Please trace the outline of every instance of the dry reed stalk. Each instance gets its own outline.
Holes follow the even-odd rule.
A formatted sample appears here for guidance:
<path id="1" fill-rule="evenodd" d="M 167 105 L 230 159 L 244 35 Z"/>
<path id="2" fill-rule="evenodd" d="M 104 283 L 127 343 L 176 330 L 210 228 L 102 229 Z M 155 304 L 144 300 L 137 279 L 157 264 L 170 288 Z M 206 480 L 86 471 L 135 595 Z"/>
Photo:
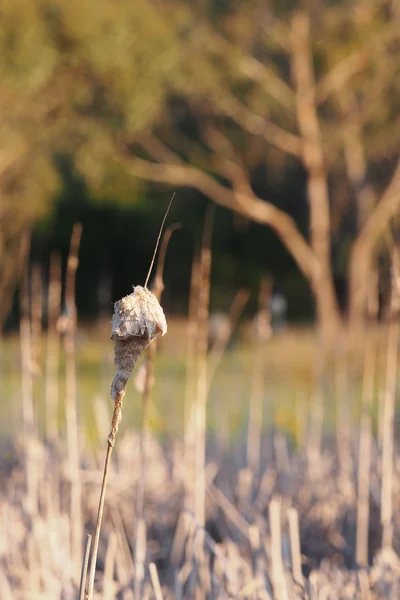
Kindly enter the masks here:
<path id="1" fill-rule="evenodd" d="M 320 470 L 321 448 L 323 427 L 324 415 L 324 378 L 326 363 L 325 349 L 321 334 L 318 330 L 316 340 L 314 366 L 314 377 L 313 388 L 309 404 L 310 408 L 309 428 L 307 454 L 307 458 L 309 467 L 309 472 L 311 479 L 318 477 Z"/>
<path id="2" fill-rule="evenodd" d="M 189 516 L 186 511 L 182 511 L 179 515 L 171 550 L 170 557 L 171 564 L 176 567 L 178 567 L 181 561 L 183 553 L 186 537 L 186 533 L 189 528 Z"/>
<path id="3" fill-rule="evenodd" d="M 22 275 L 21 281 L 20 298 L 20 313 L 21 311 L 20 326 L 21 360 L 22 364 L 22 403 L 24 427 L 24 431 L 28 436 L 32 435 L 34 427 L 33 387 L 32 368 L 32 338 L 31 333 L 30 310 L 29 275 L 29 264 L 27 263 Z"/>
<path id="4" fill-rule="evenodd" d="M 225 352 L 232 334 L 249 299 L 250 294 L 247 290 L 241 289 L 237 293 L 234 298 L 228 314 L 229 328 L 222 327 L 217 331 L 217 335 L 212 347 L 210 350 L 208 360 L 208 392 L 210 389 L 212 381 Z"/>
<path id="5" fill-rule="evenodd" d="M 361 595 L 361 600 L 372 600 L 371 588 L 370 587 L 369 581 L 368 574 L 366 570 L 360 570 L 358 573 L 358 578 Z"/>
<path id="6" fill-rule="evenodd" d="M 64 337 L 65 361 L 65 402 L 68 458 L 71 487 L 70 505 L 71 515 L 71 547 L 73 559 L 75 563 L 74 573 L 77 574 L 82 561 L 82 540 L 83 528 L 81 498 L 82 491 L 81 487 L 79 449 L 79 441 L 77 408 L 76 353 L 75 341 L 76 335 L 76 307 L 75 298 L 76 274 L 79 262 L 78 255 L 82 232 L 82 225 L 78 223 L 74 225 L 71 237 L 67 266 L 65 288 L 65 305 L 67 316 Z"/>
<path id="7" fill-rule="evenodd" d="M 336 379 L 335 383 L 336 401 L 336 437 L 338 457 L 341 475 L 347 481 L 352 473 L 351 437 L 349 399 L 349 377 L 348 368 L 349 354 L 347 341 L 344 331 L 340 333 L 336 349 L 335 366 L 335 371 Z"/>
<path id="8" fill-rule="evenodd" d="M 278 600 L 288 600 L 282 554 L 281 521 L 281 502 L 280 498 L 273 498 L 270 503 L 269 508 L 269 521 L 271 536 L 271 545 L 272 581 L 274 592 L 274 597 Z"/>
<path id="9" fill-rule="evenodd" d="M 295 397 L 294 401 L 295 405 L 295 412 L 296 432 L 295 436 L 296 442 L 296 446 L 300 449 L 304 449 L 306 443 L 307 437 L 308 416 L 306 408 L 308 401 L 309 393 L 309 389 L 304 389 L 298 385 L 294 391 Z"/>
<path id="10" fill-rule="evenodd" d="M 368 331 L 365 337 L 362 394 L 362 410 L 360 428 L 358 465 L 357 500 L 356 550 L 356 561 L 359 566 L 368 566 L 368 541 L 369 519 L 369 501 L 372 435 L 371 410 L 373 405 L 375 376 L 376 372 L 377 347 L 374 338 Z M 367 308 L 370 322 L 375 323 L 377 318 L 379 307 L 379 300 L 377 296 L 377 273 L 375 269 L 372 279 Z"/>
<path id="11" fill-rule="evenodd" d="M 148 349 L 146 361 L 146 367 L 143 396 L 141 425 L 139 439 L 139 470 L 137 483 L 136 506 L 136 512 L 137 526 L 144 527 L 144 545 L 146 548 L 146 536 L 144 506 L 144 497 L 146 481 L 146 447 L 148 435 L 148 414 L 151 398 L 151 391 L 154 379 L 154 363 L 157 350 L 157 339 L 155 339 Z M 160 248 L 159 256 L 152 293 L 160 304 L 164 288 L 163 273 L 167 249 L 172 234 L 181 224 L 174 224 L 166 229 Z M 135 553 L 135 583 L 136 597 L 139 598 L 140 594 L 141 585 L 138 579 L 140 574 L 144 573 L 144 565 L 139 562 L 140 557 L 145 558 L 146 553 L 142 551 L 140 545 L 143 541 L 136 531 L 136 541 L 134 541 Z M 165 217 L 162 226 L 164 225 Z"/>
<path id="12" fill-rule="evenodd" d="M 135 600 L 140 600 L 143 596 L 143 588 L 145 577 L 146 546 L 146 524 L 143 518 L 139 518 L 136 525 L 135 554 L 135 569 L 133 586 L 134 584 L 134 596 Z"/>
<path id="13" fill-rule="evenodd" d="M 251 473 L 255 476 L 259 474 L 263 411 L 264 383 L 265 351 L 265 343 L 271 335 L 271 329 L 270 322 L 271 316 L 268 307 L 269 300 L 271 295 L 271 283 L 267 280 L 263 280 L 260 285 L 258 305 L 256 340 L 254 344 L 254 353 L 252 363 L 252 373 L 250 399 L 250 410 L 247 443 L 247 463 Z"/>
<path id="14" fill-rule="evenodd" d="M 31 319 L 32 323 L 31 327 L 32 347 L 32 365 L 34 370 L 34 374 L 38 374 L 40 371 L 40 350 L 42 329 L 43 311 L 43 286 L 42 275 L 40 265 L 36 264 L 32 266 L 32 282 Z"/>
<path id="15" fill-rule="evenodd" d="M 128 584 L 132 572 L 134 568 L 134 565 L 130 548 L 124 524 L 119 510 L 112 506 L 110 509 L 112 524 L 116 531 L 119 546 L 118 559 L 116 563 L 117 576 L 120 583 L 124 584 Z M 133 596 L 133 592 L 129 589 L 129 594 L 132 599 Z M 129 595 L 127 591 L 125 595 Z"/>
<path id="16" fill-rule="evenodd" d="M 288 511 L 289 533 L 290 538 L 291 560 L 292 570 L 294 581 L 303 588 L 304 584 L 301 563 L 301 550 L 300 541 L 299 524 L 298 513 L 296 509 L 290 508 Z"/>
<path id="17" fill-rule="evenodd" d="M 396 247 L 392 253 L 392 276 L 390 310 L 390 322 L 387 345 L 386 374 L 384 403 L 383 430 L 382 467 L 381 512 L 381 521 L 383 529 L 382 542 L 382 548 L 391 548 L 393 540 L 393 462 L 394 440 L 394 420 L 397 368 L 399 333 L 399 326 L 398 319 L 400 308 L 400 258 Z"/>
<path id="18" fill-rule="evenodd" d="M 201 285 L 199 293 L 198 315 L 197 350 L 197 375 L 194 418 L 195 430 L 195 498 L 194 509 L 199 525 L 205 525 L 206 478 L 206 408 L 208 389 L 207 363 L 209 307 L 210 295 L 211 262 L 212 258 L 211 245 L 215 205 L 210 205 L 206 213 L 200 257 Z"/>
<path id="19" fill-rule="evenodd" d="M 185 504 L 190 507 L 194 507 L 194 497 L 195 481 L 194 477 L 195 469 L 195 446 L 194 407 L 195 387 L 197 367 L 196 358 L 196 343 L 198 331 L 198 317 L 199 296 L 201 284 L 201 274 L 199 258 L 196 251 L 192 264 L 188 320 L 186 338 L 186 371 L 184 401 L 184 452 L 185 474 L 184 480 L 185 488 Z"/>
<path id="20" fill-rule="evenodd" d="M 228 518 L 237 528 L 241 532 L 244 537 L 249 538 L 249 524 L 246 520 L 237 509 L 220 489 L 211 482 L 210 481 L 208 488 L 209 494 L 214 501 L 225 514 Z"/>
<path id="21" fill-rule="evenodd" d="M 98 549 L 111 454 L 122 415 L 122 405 L 127 383 L 137 362 L 144 351 L 158 334 L 164 335 L 167 330 L 167 325 L 163 311 L 154 295 L 146 288 L 136 286 L 132 294 L 115 303 L 111 337 L 115 342 L 114 357 L 116 373 L 112 382 L 110 392 L 111 398 L 114 402 L 114 408 L 110 430 L 107 440 L 107 450 L 104 468 L 92 554 L 90 566 L 87 593 L 88 600 L 93 600 L 94 582 Z"/>
<path id="22" fill-rule="evenodd" d="M 156 565 L 152 562 L 149 564 L 149 568 L 151 580 L 154 592 L 155 600 L 163 600 L 163 598 L 159 579 Z"/>
<path id="23" fill-rule="evenodd" d="M 62 292 L 61 277 L 61 261 L 59 253 L 56 253 L 51 256 L 50 262 L 48 296 L 48 318 L 46 370 L 45 381 L 45 409 L 46 413 L 45 428 L 47 438 L 53 442 L 57 442 L 59 433 L 58 428 L 59 379 L 58 376 L 59 364 L 60 342 L 59 334 L 57 330 L 57 320 L 61 311 L 61 296 Z"/>
<path id="24" fill-rule="evenodd" d="M 38 509 L 38 471 L 36 457 L 36 430 L 34 410 L 33 383 L 32 337 L 31 332 L 29 279 L 29 261 L 26 261 L 24 270 L 21 274 L 20 297 L 20 329 L 21 377 L 22 407 L 25 462 L 25 473 L 27 488 L 27 508 L 28 512 L 36 513 Z M 20 255 L 27 257 L 30 241 L 29 237 L 24 237 L 21 243 Z"/>
<path id="25" fill-rule="evenodd" d="M 89 560 L 90 552 L 92 537 L 91 535 L 87 534 L 85 549 L 83 561 L 82 566 L 79 593 L 79 600 L 84 600 L 85 596 L 85 590 Z"/>

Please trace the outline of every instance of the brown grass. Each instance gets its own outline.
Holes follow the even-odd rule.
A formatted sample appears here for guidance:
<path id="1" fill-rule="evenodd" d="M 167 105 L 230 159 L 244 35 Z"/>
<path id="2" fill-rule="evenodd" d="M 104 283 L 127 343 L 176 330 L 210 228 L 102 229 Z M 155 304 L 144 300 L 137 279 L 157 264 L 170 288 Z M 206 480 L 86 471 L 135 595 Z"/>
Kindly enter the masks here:
<path id="1" fill-rule="evenodd" d="M 115 402 L 107 453 L 108 477 L 107 503 L 105 497 L 102 448 L 86 439 L 76 346 L 79 330 L 68 330 L 61 362 L 66 365 L 67 390 L 65 400 L 75 404 L 73 419 L 67 419 L 66 430 L 54 427 L 57 399 L 45 399 L 53 414 L 46 426 L 56 433 L 49 437 L 40 422 L 40 370 L 53 380 L 43 389 L 63 390 L 39 343 L 38 307 L 33 311 L 29 273 L 25 274 L 22 297 L 21 341 L 21 369 L 6 355 L 0 362 L 20 370 L 22 394 L 12 398 L 15 424 L 22 415 L 22 425 L 4 439 L 0 464 L 0 600 L 80 598 L 129 599 L 212 599 L 398 598 L 400 586 L 400 510 L 400 456 L 395 434 L 398 330 L 397 320 L 388 327 L 369 326 L 366 338 L 358 345 L 344 338 L 345 355 L 324 356 L 319 365 L 311 359 L 322 354 L 312 332 L 291 331 L 266 341 L 264 360 L 258 360 L 263 348 L 251 341 L 251 327 L 243 327 L 242 345 L 248 358 L 240 362 L 236 355 L 223 366 L 230 381 L 251 380 L 256 357 L 258 396 L 262 409 L 269 407 L 267 428 L 258 415 L 255 444 L 244 420 L 233 439 L 226 436 L 227 422 L 218 402 L 235 411 L 234 401 L 208 384 L 207 369 L 211 364 L 216 383 L 223 361 L 214 348 L 208 355 L 205 339 L 200 340 L 201 358 L 199 362 L 196 334 L 208 326 L 209 246 L 205 244 L 195 289 L 203 291 L 194 306 L 189 341 L 191 376 L 188 380 L 186 411 L 193 398 L 201 417 L 179 435 L 161 441 L 151 434 L 147 418 L 155 408 L 150 391 L 160 363 L 152 359 L 147 376 L 144 419 L 141 434 L 125 422 L 110 465 L 122 400 L 129 375 L 117 350 L 117 375 L 110 395 Z M 273 400 L 272 378 L 286 382 L 286 394 L 292 393 L 292 381 L 298 381 L 297 396 L 308 396 L 308 403 L 299 403 L 290 418 L 298 426 L 297 446 L 279 423 L 280 398 Z M 160 360 L 177 353 L 182 322 L 160 348 Z M 94 416 L 101 432 L 107 427 L 109 408 L 102 397 L 96 399 Z M 184 406 L 175 388 L 163 387 L 162 393 L 169 396 L 169 411 L 172 416 Z M 383 396 L 380 439 L 375 433 L 375 393 Z M 361 415 L 349 405 L 363 379 Z M 393 271 L 392 318 L 397 317 L 397 273 Z M 85 592 L 91 542 L 86 534 L 95 531 L 88 588 Z M 207 429 L 207 409 L 218 415 L 215 430 Z M 248 464 L 249 446 L 256 447 L 254 463 Z M 78 455 L 72 444 L 71 424 L 80 449 Z M 193 466 L 195 475 L 188 487 L 188 467 Z M 340 406 L 335 419 L 329 419 L 333 406 Z M 340 405 L 346 392 L 347 405 Z M 102 363 L 107 374 L 111 365 Z M 101 490 L 100 510 L 96 505 Z M 38 368 L 33 369 L 33 354 Z M 133 388 L 126 391 L 133 398 Z"/>

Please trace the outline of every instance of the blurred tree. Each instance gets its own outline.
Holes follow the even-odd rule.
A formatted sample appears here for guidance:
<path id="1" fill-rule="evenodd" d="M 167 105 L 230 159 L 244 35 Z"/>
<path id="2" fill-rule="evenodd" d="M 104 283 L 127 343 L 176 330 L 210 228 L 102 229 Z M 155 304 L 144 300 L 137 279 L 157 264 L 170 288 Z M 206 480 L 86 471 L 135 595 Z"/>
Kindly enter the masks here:
<path id="1" fill-rule="evenodd" d="M 6 196 L 13 188 L 21 206 L 24 193 L 30 202 L 24 202 L 24 229 L 44 209 L 57 184 L 51 159 L 55 152 L 71 153 L 95 197 L 114 197 L 131 202 L 137 194 L 139 179 L 194 189 L 245 218 L 271 227 L 291 254 L 314 292 L 319 320 L 327 333 L 335 331 L 340 320 L 332 275 L 337 264 L 350 265 L 353 314 L 363 314 L 369 269 L 373 253 L 399 201 L 396 191 L 400 170 L 393 167 L 397 155 L 399 90 L 399 30 L 390 0 L 260 2 L 185 2 L 177 0 L 126 3 L 103 0 L 70 1 L 50 0 L 19 1 L 3 5 L 0 23 L 0 73 L 4 151 L 0 152 L 0 182 Z M 395 173 L 380 199 L 384 186 L 369 178 L 372 169 L 383 166 L 383 173 Z M 348 211 L 344 196 L 353 202 L 356 225 L 341 231 Z M 294 198 L 289 204 L 276 193 L 285 183 Z M 308 211 L 300 210 L 303 178 L 307 186 Z"/>
<path id="2" fill-rule="evenodd" d="M 0 9 L 0 239 L 0 294 L 1 298 L 0 319 L 1 324 L 10 307 L 12 296 L 26 253 L 23 249 L 23 240 L 39 217 L 47 211 L 57 184 L 51 158 L 53 147 L 53 122 L 58 105 L 58 98 L 54 94 L 52 82 L 57 64 L 57 57 L 52 48 L 38 5 L 34 2 L 22 3 L 5 2 Z"/>
<path id="3" fill-rule="evenodd" d="M 337 331 L 339 316 L 332 275 L 332 217 L 341 222 L 335 213 L 342 210 L 342 198 L 331 197 L 332 181 L 347 178 L 348 186 L 355 197 L 359 228 L 351 234 L 354 241 L 350 254 L 351 306 L 353 315 L 360 317 L 364 312 L 372 255 L 400 200 L 396 192 L 400 175 L 400 166 L 392 168 L 391 182 L 378 202 L 367 177 L 370 166 L 384 160 L 390 163 L 398 158 L 399 52 L 399 29 L 391 14 L 392 2 L 310 2 L 311 13 L 284 11 L 279 3 L 256 3 L 234 4 L 234 8 L 219 18 L 218 28 L 195 14 L 190 36 L 185 40 L 181 67 L 186 79 L 180 91 L 197 120 L 196 135 L 188 139 L 175 120 L 170 128 L 165 124 L 133 138 L 125 135 L 119 141 L 120 152 L 135 175 L 154 181 L 194 187 L 220 204 L 275 229 L 309 282 L 315 295 L 320 323 L 327 334 Z M 268 162 L 275 152 L 291 162 L 300 162 L 306 173 L 309 208 L 309 235 L 304 236 L 292 218 L 277 206 L 275 200 L 257 197 L 254 187 L 254 150 L 260 163 L 263 154 Z M 255 137 L 259 148 L 248 148 Z M 146 155 L 136 153 L 138 145 Z"/>

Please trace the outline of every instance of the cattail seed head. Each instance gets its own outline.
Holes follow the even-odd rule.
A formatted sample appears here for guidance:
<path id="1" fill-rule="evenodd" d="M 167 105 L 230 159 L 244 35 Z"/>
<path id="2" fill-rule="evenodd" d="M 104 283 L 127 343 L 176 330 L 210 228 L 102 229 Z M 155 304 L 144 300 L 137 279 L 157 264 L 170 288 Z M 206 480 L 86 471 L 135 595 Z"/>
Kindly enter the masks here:
<path id="1" fill-rule="evenodd" d="M 133 293 L 115 302 L 111 338 L 115 341 L 114 360 L 116 371 L 110 390 L 111 398 L 114 402 L 122 402 L 127 382 L 138 360 L 142 353 L 157 335 L 164 335 L 167 331 L 167 324 L 163 310 L 155 296 L 146 288 L 135 286 Z M 119 423 L 115 423 L 116 428 Z"/>
<path id="2" fill-rule="evenodd" d="M 132 338 L 143 337 L 150 343 L 158 334 L 164 335 L 167 331 L 167 324 L 163 310 L 153 293 L 146 288 L 139 286 L 135 286 L 133 293 L 123 298 L 119 301 L 115 303 L 115 309 L 113 317 L 111 339 L 116 341 L 121 340 L 127 341 Z"/>

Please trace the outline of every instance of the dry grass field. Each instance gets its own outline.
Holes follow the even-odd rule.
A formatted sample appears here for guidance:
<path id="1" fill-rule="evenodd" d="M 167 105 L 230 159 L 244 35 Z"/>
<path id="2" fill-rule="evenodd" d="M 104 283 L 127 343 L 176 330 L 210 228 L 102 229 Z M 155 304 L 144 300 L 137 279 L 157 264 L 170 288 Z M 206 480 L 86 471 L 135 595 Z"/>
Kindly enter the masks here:
<path id="1" fill-rule="evenodd" d="M 314 333 L 308 329 L 289 329 L 254 347 L 250 326 L 241 326 L 231 348 L 223 353 L 211 383 L 207 403 L 204 524 L 196 517 L 198 464 L 191 463 L 187 445 L 187 362 L 184 321 L 172 321 L 167 336 L 161 340 L 155 365 L 144 454 L 140 439 L 144 358 L 128 385 L 122 422 L 112 459 L 99 546 L 94 598 L 126 598 L 249 598 L 399 598 L 400 591 L 399 530 L 400 462 L 396 447 L 388 468 L 384 433 L 391 425 L 384 393 L 387 380 L 388 329 L 372 331 L 368 339 L 376 376 L 362 386 L 364 357 L 361 352 L 345 361 L 333 358 L 322 381 L 315 377 Z M 0 597 L 4 600 L 78 598 L 85 536 L 94 532 L 107 434 L 112 408 L 108 393 L 114 370 L 108 323 L 76 331 L 70 355 L 66 338 L 55 333 L 29 337 L 31 364 L 24 363 L 24 336 L 2 339 L 0 359 L 1 397 Z M 373 396 L 367 427 L 362 409 L 365 393 Z M 138 515 L 137 496 L 142 487 L 143 507 Z M 392 505 L 388 507 L 383 490 L 389 490 Z M 67 408 L 72 399 L 77 414 Z M 256 409 L 259 423 L 250 417 Z"/>

